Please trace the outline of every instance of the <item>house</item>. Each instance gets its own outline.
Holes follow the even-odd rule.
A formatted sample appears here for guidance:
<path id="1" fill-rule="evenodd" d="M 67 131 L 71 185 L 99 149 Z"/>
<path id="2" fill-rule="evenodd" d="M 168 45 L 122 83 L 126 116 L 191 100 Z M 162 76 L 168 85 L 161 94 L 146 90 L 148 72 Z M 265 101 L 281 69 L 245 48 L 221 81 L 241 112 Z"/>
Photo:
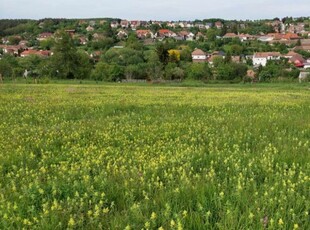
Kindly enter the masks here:
<path id="1" fill-rule="evenodd" d="M 258 65 L 265 66 L 266 66 L 268 60 L 279 60 L 281 56 L 282 55 L 278 52 L 258 52 L 253 55 L 253 65 L 256 66 L 260 66 Z"/>
<path id="2" fill-rule="evenodd" d="M 115 29 L 119 27 L 120 23 L 119 25 L 118 21 L 112 21 L 110 24 L 111 28 Z"/>
<path id="3" fill-rule="evenodd" d="M 124 30 L 120 30 L 117 34 L 117 36 L 119 39 L 123 39 L 128 37 L 128 33 Z"/>
<path id="4" fill-rule="evenodd" d="M 221 21 L 217 21 L 216 23 L 215 21 L 215 27 L 218 29 L 222 29 L 223 27 L 223 23 Z"/>
<path id="5" fill-rule="evenodd" d="M 138 26 L 139 28 L 140 24 L 140 21 L 136 20 L 132 21 L 130 21 L 130 26 L 132 30 L 136 30 Z"/>
<path id="6" fill-rule="evenodd" d="M 19 56 L 19 55 L 24 49 L 24 47 L 19 45 L 14 46 L 10 45 L 0 45 L 0 49 L 2 49 L 5 54 L 11 54 L 9 55 Z"/>
<path id="7" fill-rule="evenodd" d="M 167 26 L 170 27 L 175 28 L 177 25 L 177 23 L 173 22 L 167 22 Z"/>
<path id="8" fill-rule="evenodd" d="M 247 34 L 246 34 L 240 33 L 242 34 L 238 34 L 238 36 L 241 42 L 249 40 L 253 40 L 254 38 L 254 36 Z"/>
<path id="9" fill-rule="evenodd" d="M 214 60 L 218 58 L 220 58 L 224 59 L 225 57 L 225 53 L 222 51 L 215 51 L 209 56 L 208 61 L 210 64 L 211 65 L 213 65 Z"/>
<path id="10" fill-rule="evenodd" d="M 75 33 L 75 29 L 68 29 L 64 31 L 66 32 L 71 36 L 73 36 Z"/>
<path id="11" fill-rule="evenodd" d="M 196 23 L 195 26 L 196 27 L 200 29 L 206 29 L 205 25 L 202 23 Z"/>
<path id="12" fill-rule="evenodd" d="M 198 49 L 196 48 L 192 53 L 192 61 L 195 62 L 206 62 L 208 57 L 207 53 L 206 53 L 200 49 Z"/>
<path id="13" fill-rule="evenodd" d="M 234 33 L 227 33 L 222 37 L 225 39 L 239 38 L 238 37 L 238 35 Z"/>
<path id="14" fill-rule="evenodd" d="M 302 57 L 303 56 L 293 51 L 290 51 L 288 54 L 284 55 L 284 57 L 289 59 L 289 63 L 291 63 L 295 65 L 295 67 L 301 68 L 304 67 L 306 60 Z"/>
<path id="15" fill-rule="evenodd" d="M 150 38 L 154 38 L 154 34 L 149 30 L 136 30 L 136 34 L 138 38 L 143 39 Z"/>
<path id="16" fill-rule="evenodd" d="M 87 32 L 91 32 L 94 31 L 94 27 L 93 27 L 89 25 L 86 29 Z"/>
<path id="17" fill-rule="evenodd" d="M 126 20 L 121 20 L 120 24 L 122 28 L 128 28 L 129 26 L 129 22 Z"/>
<path id="18" fill-rule="evenodd" d="M 187 36 L 186 40 L 189 41 L 193 41 L 195 38 L 195 36 L 191 31 Z"/>
<path id="19" fill-rule="evenodd" d="M 39 50 L 41 51 L 35 50 L 30 49 L 28 50 L 23 51 L 20 55 L 22 57 L 27 57 L 31 55 L 35 55 L 43 57 L 47 57 L 51 55 L 52 53 L 50 51 L 46 50 Z"/>
<path id="20" fill-rule="evenodd" d="M 79 37 L 79 43 L 82 45 L 86 45 L 88 41 L 86 37 L 82 36 L 83 37 Z"/>
<path id="21" fill-rule="evenodd" d="M 187 28 L 187 24 L 184 22 L 179 22 L 179 26 L 182 28 Z"/>
<path id="22" fill-rule="evenodd" d="M 45 32 L 40 34 L 39 35 L 37 38 L 37 40 L 41 41 L 46 40 L 52 37 L 53 35 L 54 34 L 49 32 Z"/>
<path id="23" fill-rule="evenodd" d="M 305 24 L 303 23 L 298 23 L 297 25 L 295 24 L 289 24 L 287 30 L 287 31 L 291 33 L 300 33 L 298 34 L 305 32 Z"/>
<path id="24" fill-rule="evenodd" d="M 208 29 L 212 28 L 212 23 L 206 23 L 205 28 Z"/>
<path id="25" fill-rule="evenodd" d="M 160 29 L 158 32 L 158 36 L 161 37 L 176 37 L 177 35 L 173 32 L 167 29 Z"/>

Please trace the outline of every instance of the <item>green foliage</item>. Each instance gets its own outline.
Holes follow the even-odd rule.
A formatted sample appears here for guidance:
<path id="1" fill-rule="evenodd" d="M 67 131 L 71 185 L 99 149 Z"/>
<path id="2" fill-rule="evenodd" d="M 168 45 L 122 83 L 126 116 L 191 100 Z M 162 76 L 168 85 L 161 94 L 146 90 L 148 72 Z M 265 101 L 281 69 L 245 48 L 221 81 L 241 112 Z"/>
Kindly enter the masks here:
<path id="1" fill-rule="evenodd" d="M 158 56 L 159 61 L 164 65 L 166 65 L 168 62 L 169 58 L 169 54 L 168 52 L 169 48 L 167 43 L 158 43 L 156 46 L 156 52 Z"/>
<path id="2" fill-rule="evenodd" d="M 309 229 L 309 178 L 310 166 L 309 143 L 310 105 L 308 87 L 292 85 L 210 85 L 202 88 L 194 87 L 155 87 L 118 84 L 96 85 L 61 84 L 39 85 L 1 84 L 0 117 L 0 184 L 0 229 L 205 229 Z"/>
<path id="3" fill-rule="evenodd" d="M 41 49 L 46 50 L 50 50 L 52 49 L 54 44 L 54 40 L 52 39 L 46 39 L 39 42 L 41 43 L 39 45 Z"/>
<path id="4" fill-rule="evenodd" d="M 191 52 L 192 54 L 192 52 L 190 48 L 189 47 L 185 47 L 185 48 L 181 50 L 180 56 L 180 60 L 183 61 L 191 62 L 192 60 Z"/>
<path id="5" fill-rule="evenodd" d="M 107 81 L 119 81 L 124 78 L 124 68 L 116 64 L 109 64 L 101 61 L 96 64 L 95 68 L 92 72 L 92 75 L 91 75 L 94 80 Z"/>
<path id="6" fill-rule="evenodd" d="M 260 81 L 265 82 L 263 81 L 268 82 L 272 80 L 272 79 L 287 78 L 297 78 L 300 72 L 297 68 L 293 67 L 288 63 L 286 59 L 282 59 L 280 60 L 268 61 L 266 66 L 261 68 L 258 72 L 258 76 Z"/>
<path id="7" fill-rule="evenodd" d="M 53 64 L 51 67 L 54 69 L 48 72 L 55 73 L 56 71 L 56 77 L 61 78 L 68 79 L 84 79 L 89 77 L 91 67 L 89 58 L 87 54 L 79 52 L 77 50 L 70 35 L 64 31 L 58 31 L 55 35 L 55 44 L 53 49 L 54 55 L 50 58 Z"/>
<path id="8" fill-rule="evenodd" d="M 113 46 L 114 44 L 114 39 L 110 38 L 100 38 L 102 39 L 94 40 L 90 43 L 90 47 L 91 46 L 93 50 L 107 50 Z"/>
<path id="9" fill-rule="evenodd" d="M 10 36 L 9 39 L 9 44 L 12 45 L 18 45 L 21 40 L 21 37 L 17 36 Z"/>
<path id="10" fill-rule="evenodd" d="M 141 51 L 135 50 L 131 48 L 111 48 L 102 56 L 102 60 L 108 63 L 114 63 L 119 65 L 124 66 L 135 64 L 143 63 L 144 61 L 143 52 Z"/>
<path id="11" fill-rule="evenodd" d="M 148 65 L 145 63 L 140 63 L 138 64 L 132 64 L 125 67 L 124 73 L 125 77 L 127 80 L 136 79 L 146 79 L 148 78 L 148 74 L 147 71 Z"/>
<path id="12" fill-rule="evenodd" d="M 247 71 L 247 67 L 246 65 L 232 62 L 223 62 L 218 65 L 215 70 L 216 72 L 216 79 L 221 80 L 228 80 L 241 79 L 246 75 Z"/>
<path id="13" fill-rule="evenodd" d="M 143 50 L 143 45 L 138 39 L 135 34 L 136 33 L 131 33 L 131 35 L 130 33 L 126 42 L 126 47 L 129 48 L 137 50 Z"/>
<path id="14" fill-rule="evenodd" d="M 176 63 L 171 62 L 167 64 L 165 68 L 165 79 L 170 80 L 174 80 L 179 79 L 179 80 L 183 79 L 185 75 L 184 70 L 179 67 L 178 67 Z"/>
<path id="15" fill-rule="evenodd" d="M 13 56 L 9 55 L 3 55 L 1 59 L 0 60 L 0 72 L 2 75 L 2 77 L 12 77 L 16 74 L 14 74 L 14 69 L 19 68 L 18 62 L 17 61 Z"/>
<path id="16" fill-rule="evenodd" d="M 212 75 L 212 72 L 210 68 L 207 63 L 192 63 L 187 70 L 187 76 L 189 79 L 200 80 L 207 80 L 211 79 Z"/>

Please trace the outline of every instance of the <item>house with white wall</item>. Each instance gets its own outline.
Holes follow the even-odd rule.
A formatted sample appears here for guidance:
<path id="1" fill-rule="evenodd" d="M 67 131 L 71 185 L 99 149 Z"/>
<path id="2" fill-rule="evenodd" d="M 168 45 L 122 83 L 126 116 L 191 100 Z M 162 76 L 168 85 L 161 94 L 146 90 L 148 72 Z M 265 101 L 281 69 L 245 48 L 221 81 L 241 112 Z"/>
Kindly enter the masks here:
<path id="1" fill-rule="evenodd" d="M 207 54 L 203 51 L 201 49 L 197 49 L 197 47 L 192 53 L 192 61 L 195 62 L 206 62 L 207 60 Z"/>
<path id="2" fill-rule="evenodd" d="M 260 66 L 258 65 L 265 66 L 266 66 L 268 60 L 279 60 L 281 56 L 282 55 L 278 52 L 258 52 L 253 55 L 253 65 L 256 66 Z"/>

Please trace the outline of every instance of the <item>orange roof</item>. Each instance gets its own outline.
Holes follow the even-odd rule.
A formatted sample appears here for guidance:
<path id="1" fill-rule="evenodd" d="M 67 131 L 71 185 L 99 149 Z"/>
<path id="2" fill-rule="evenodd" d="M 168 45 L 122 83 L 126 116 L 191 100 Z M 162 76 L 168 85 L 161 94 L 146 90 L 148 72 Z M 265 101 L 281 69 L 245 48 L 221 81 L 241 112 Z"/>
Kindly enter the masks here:
<path id="1" fill-rule="evenodd" d="M 198 49 L 196 48 L 192 53 L 192 55 L 206 55 L 206 53 L 200 49 Z"/>
<path id="2" fill-rule="evenodd" d="M 167 29 L 161 29 L 160 28 L 159 33 L 163 34 L 164 33 L 170 33 L 171 31 Z"/>
<path id="3" fill-rule="evenodd" d="M 136 30 L 136 33 L 139 34 L 146 34 L 152 32 L 149 30 Z"/>
<path id="4" fill-rule="evenodd" d="M 276 56 L 280 56 L 282 55 L 278 52 L 257 52 L 259 53 L 255 53 L 254 56 L 255 57 L 260 57 L 264 58 L 265 57 Z"/>
<path id="5" fill-rule="evenodd" d="M 227 33 L 222 37 L 227 37 L 228 38 L 232 37 L 236 37 L 238 36 L 234 33 Z"/>
<path id="6" fill-rule="evenodd" d="M 21 55 L 22 56 L 37 55 L 44 56 L 48 56 L 50 55 L 50 51 L 46 50 L 36 51 L 38 50 L 26 50 L 22 52 Z"/>
<path id="7" fill-rule="evenodd" d="M 268 36 L 274 37 L 277 40 L 285 39 L 287 40 L 294 39 L 298 39 L 300 38 L 297 34 L 293 33 L 288 33 L 284 34 L 278 33 L 268 33 L 267 37 Z"/>

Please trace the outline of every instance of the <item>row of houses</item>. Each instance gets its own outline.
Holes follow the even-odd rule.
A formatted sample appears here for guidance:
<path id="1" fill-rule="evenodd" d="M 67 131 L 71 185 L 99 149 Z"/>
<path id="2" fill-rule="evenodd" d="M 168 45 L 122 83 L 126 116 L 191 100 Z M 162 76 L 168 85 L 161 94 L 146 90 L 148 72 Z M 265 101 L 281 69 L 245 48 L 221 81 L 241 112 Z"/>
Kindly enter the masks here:
<path id="1" fill-rule="evenodd" d="M 165 24 L 169 27 L 174 28 L 179 28 L 177 27 L 184 28 L 193 28 L 195 27 L 201 29 L 208 29 L 214 26 L 215 27 L 219 29 L 223 28 L 223 23 L 220 21 L 215 22 L 214 24 L 210 23 L 206 23 L 198 22 L 196 23 L 188 21 L 173 22 L 173 21 L 164 22 L 158 21 L 149 21 L 151 22 L 135 20 L 131 21 L 127 20 L 123 20 L 119 21 L 115 20 L 110 23 L 111 27 L 115 29 L 118 28 L 124 28 L 122 29 L 130 28 L 134 30 L 135 30 L 139 27 L 148 27 L 155 24 L 161 27 L 164 23 Z"/>
<path id="2" fill-rule="evenodd" d="M 247 58 L 252 59 L 254 68 L 255 67 L 262 66 L 266 66 L 268 61 L 271 60 L 279 60 L 282 58 L 286 58 L 291 63 L 295 65 L 296 67 L 301 68 L 310 68 L 310 59 L 306 60 L 299 54 L 293 51 L 290 51 L 289 53 L 282 55 L 281 53 L 277 52 L 258 52 L 253 54 L 255 55 L 245 57 L 243 58 Z M 216 51 L 210 54 L 207 53 L 200 49 L 195 49 L 192 53 L 192 61 L 195 62 L 208 62 L 213 65 L 213 60 L 217 57 L 224 58 L 226 54 Z M 232 56 L 232 61 L 237 63 L 241 62 L 241 60 L 240 56 Z"/>
<path id="3" fill-rule="evenodd" d="M 32 55 L 37 55 L 43 57 L 47 57 L 52 55 L 53 54 L 51 51 L 47 50 L 36 50 L 29 48 L 25 46 L 17 45 L 0 45 L 0 49 L 2 49 L 4 54 L 9 54 L 14 56 L 25 57 Z"/>

